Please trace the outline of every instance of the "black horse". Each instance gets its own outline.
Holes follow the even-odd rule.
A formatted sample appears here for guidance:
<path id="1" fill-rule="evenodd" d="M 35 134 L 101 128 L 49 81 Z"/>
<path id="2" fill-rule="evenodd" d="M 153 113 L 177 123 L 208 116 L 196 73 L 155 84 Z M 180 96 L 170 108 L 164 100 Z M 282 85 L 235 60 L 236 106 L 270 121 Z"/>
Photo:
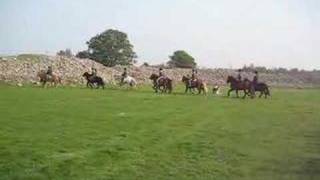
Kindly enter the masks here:
<path id="1" fill-rule="evenodd" d="M 260 83 L 254 84 L 252 83 L 253 88 L 254 90 L 253 95 L 254 95 L 256 91 L 260 92 L 259 98 L 260 98 L 264 95 L 266 99 L 268 96 L 271 96 L 268 85 L 264 83 Z"/>
<path id="2" fill-rule="evenodd" d="M 104 90 L 105 84 L 102 78 L 98 76 L 95 76 L 87 72 L 86 71 L 83 75 L 83 77 L 85 77 L 87 81 L 87 87 L 93 88 L 95 85 L 97 89 L 100 87 L 102 87 Z"/>

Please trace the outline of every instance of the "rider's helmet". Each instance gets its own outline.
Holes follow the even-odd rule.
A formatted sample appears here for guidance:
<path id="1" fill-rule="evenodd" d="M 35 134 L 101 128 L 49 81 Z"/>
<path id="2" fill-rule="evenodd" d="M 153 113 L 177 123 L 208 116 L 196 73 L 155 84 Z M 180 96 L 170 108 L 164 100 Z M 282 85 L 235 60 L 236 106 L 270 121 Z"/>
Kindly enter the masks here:
<path id="1" fill-rule="evenodd" d="M 160 67 L 159 70 L 162 71 L 164 69 Z"/>
<path id="2" fill-rule="evenodd" d="M 125 71 L 128 69 L 125 67 L 124 70 Z"/>
<path id="3" fill-rule="evenodd" d="M 242 72 L 242 69 L 238 69 L 238 72 Z"/>
<path id="4" fill-rule="evenodd" d="M 258 71 L 254 71 L 254 74 L 258 74 Z"/>

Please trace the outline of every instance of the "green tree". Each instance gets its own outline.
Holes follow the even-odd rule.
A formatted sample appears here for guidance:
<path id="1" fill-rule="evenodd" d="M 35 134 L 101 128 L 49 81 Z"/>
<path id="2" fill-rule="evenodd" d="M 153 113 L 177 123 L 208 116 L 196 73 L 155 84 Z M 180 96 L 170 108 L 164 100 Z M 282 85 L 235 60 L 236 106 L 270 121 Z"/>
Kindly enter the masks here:
<path id="1" fill-rule="evenodd" d="M 99 34 L 92 38 L 87 42 L 88 46 L 88 50 L 90 55 L 90 58 L 107 66 L 111 67 L 117 65 L 129 65 L 133 63 L 135 58 L 136 58 L 136 54 L 133 50 L 133 45 L 130 43 L 126 34 L 117 30 L 113 30 L 111 29 Z"/>
<path id="2" fill-rule="evenodd" d="M 177 52 L 176 50 L 172 56 L 170 56 L 170 62 L 169 60 L 168 65 L 172 67 L 187 68 L 194 68 L 196 66 L 195 59 L 190 55 L 186 52 L 182 50 L 178 50 Z"/>
<path id="3" fill-rule="evenodd" d="M 66 50 L 61 50 L 57 52 L 57 55 L 62 56 L 69 57 L 69 58 L 73 56 L 71 49 L 67 48 Z"/>
<path id="4" fill-rule="evenodd" d="M 76 54 L 76 57 L 82 59 L 90 58 L 90 55 L 88 51 L 86 50 L 82 51 L 81 51 Z"/>

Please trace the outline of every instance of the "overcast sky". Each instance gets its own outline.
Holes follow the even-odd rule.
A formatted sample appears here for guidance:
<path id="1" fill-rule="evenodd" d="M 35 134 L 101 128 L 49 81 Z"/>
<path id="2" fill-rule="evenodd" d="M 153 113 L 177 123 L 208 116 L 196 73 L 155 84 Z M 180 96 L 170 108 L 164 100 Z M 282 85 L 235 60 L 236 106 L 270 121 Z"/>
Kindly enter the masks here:
<path id="1" fill-rule="evenodd" d="M 166 62 L 173 51 L 182 49 L 190 53 L 202 67 L 231 67 L 235 68 L 251 63 L 262 66 L 313 69 L 320 69 L 320 0 L 40 0 L 0 0 L 0 54 L 25 53 L 54 53 L 61 49 L 70 48 L 75 52 L 86 48 L 85 42 L 98 33 L 110 28 L 118 29 L 127 33 L 141 62 L 158 63 Z"/>

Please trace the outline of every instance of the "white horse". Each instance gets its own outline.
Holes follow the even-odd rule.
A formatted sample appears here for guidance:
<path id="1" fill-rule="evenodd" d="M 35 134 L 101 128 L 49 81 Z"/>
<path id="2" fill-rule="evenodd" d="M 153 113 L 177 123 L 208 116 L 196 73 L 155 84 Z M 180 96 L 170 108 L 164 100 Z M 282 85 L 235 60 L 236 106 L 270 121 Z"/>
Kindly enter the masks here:
<path id="1" fill-rule="evenodd" d="M 124 85 L 125 84 L 129 85 L 131 87 L 135 87 L 137 85 L 137 81 L 135 80 L 136 79 L 130 76 L 126 76 L 123 80 L 121 84 L 120 82 L 120 86 Z"/>

